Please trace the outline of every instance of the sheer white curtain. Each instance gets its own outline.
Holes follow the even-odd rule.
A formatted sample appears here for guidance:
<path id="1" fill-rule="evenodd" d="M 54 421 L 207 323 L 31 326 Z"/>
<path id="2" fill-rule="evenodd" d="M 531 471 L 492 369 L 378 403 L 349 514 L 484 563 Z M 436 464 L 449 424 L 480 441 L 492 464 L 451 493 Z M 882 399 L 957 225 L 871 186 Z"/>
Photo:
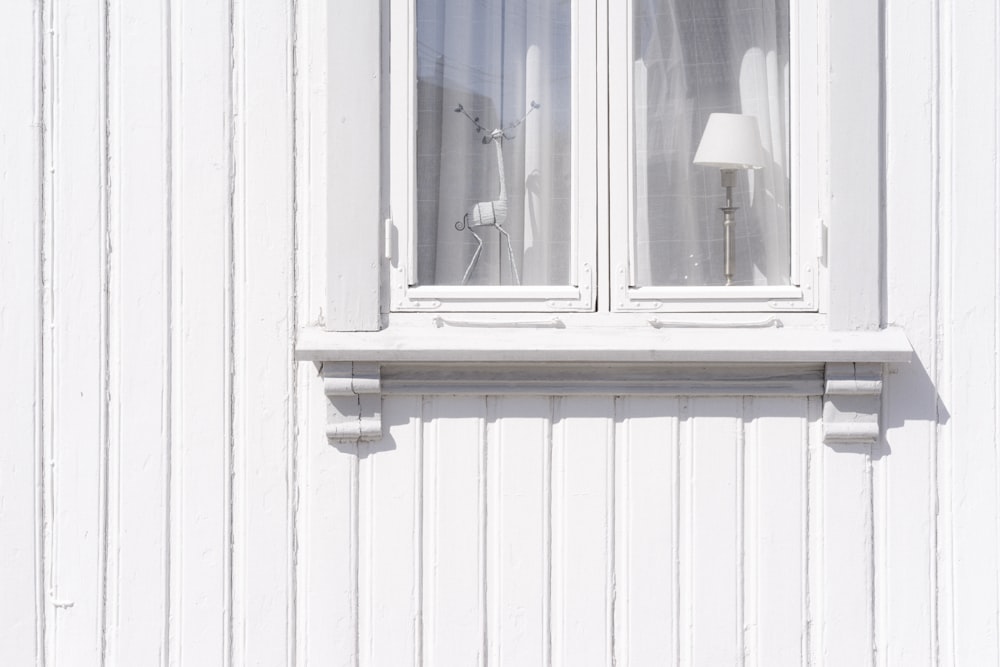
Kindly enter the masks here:
<path id="1" fill-rule="evenodd" d="M 723 192 L 718 169 L 692 165 L 692 159 L 710 112 L 741 113 L 756 116 L 768 162 L 763 169 L 739 174 L 736 195 L 736 285 L 777 285 L 789 282 L 789 33 L 786 0 L 634 0 L 633 103 L 634 148 L 633 280 L 638 286 L 724 284 L 721 212 Z"/>
<path id="2" fill-rule="evenodd" d="M 417 101 L 416 105 L 417 279 L 421 285 L 456 285 L 467 277 L 469 285 L 564 285 L 569 283 L 571 255 L 572 114 L 571 5 L 568 0 L 417 0 Z M 493 212 L 501 199 L 499 167 L 503 166 L 507 215 L 502 225 L 511 243 L 493 226 L 456 228 L 479 203 L 489 203 Z M 487 136 L 495 129 L 509 128 L 501 142 L 502 162 L 498 161 L 495 145 Z M 471 271 L 469 267 L 479 244 L 473 232 L 483 240 L 482 250 Z M 532 101 L 538 105 L 519 126 L 510 127 L 532 108 Z"/>

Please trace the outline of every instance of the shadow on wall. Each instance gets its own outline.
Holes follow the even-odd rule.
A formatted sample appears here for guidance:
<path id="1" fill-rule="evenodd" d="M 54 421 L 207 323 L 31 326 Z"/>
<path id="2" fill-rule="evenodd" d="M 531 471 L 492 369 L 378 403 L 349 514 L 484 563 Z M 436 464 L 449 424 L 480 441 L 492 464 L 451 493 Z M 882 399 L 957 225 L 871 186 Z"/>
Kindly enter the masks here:
<path id="1" fill-rule="evenodd" d="M 890 366 L 884 383 L 882 399 L 882 437 L 877 445 L 871 448 L 848 445 L 827 445 L 834 451 L 845 454 L 870 454 L 874 461 L 892 453 L 892 444 L 904 445 L 908 434 L 901 429 L 914 422 L 935 426 L 948 424 L 951 415 L 943 403 L 927 370 L 918 357 L 910 364 Z M 616 399 L 608 395 L 607 400 L 598 404 L 604 406 L 594 414 L 595 403 L 584 405 L 571 401 L 564 402 L 558 397 L 548 397 L 549 407 L 543 410 L 555 424 L 565 419 L 597 418 L 616 423 L 626 420 L 630 411 L 616 409 Z M 345 441 L 330 441 L 330 445 L 342 453 L 364 458 L 374 454 L 398 449 L 391 433 L 410 422 L 412 415 L 392 411 L 382 415 L 384 436 L 376 441 L 360 443 Z M 484 418 L 488 422 L 495 421 L 496 415 L 490 415 L 485 401 L 480 402 L 458 401 L 442 401 L 435 405 L 434 418 Z M 735 405 L 695 399 L 699 404 L 698 417 L 735 417 L 745 409 L 745 405 L 734 410 Z M 751 417 L 789 417 L 801 415 L 802 408 L 793 402 L 768 402 L 767 415 L 756 413 Z M 665 399 L 657 413 L 663 416 L 689 419 L 686 411 L 678 412 L 679 403 Z M 531 416 L 539 416 L 535 409 L 530 409 Z"/>
<path id="2" fill-rule="evenodd" d="M 915 355 L 910 363 L 890 366 L 883 386 L 882 409 L 883 437 L 878 445 L 872 450 L 872 458 L 876 460 L 892 453 L 891 443 L 893 439 L 891 431 L 905 427 L 908 422 L 922 422 L 934 427 L 947 424 L 951 416 L 926 368 L 919 356 Z M 906 444 L 899 440 L 900 445 Z"/>

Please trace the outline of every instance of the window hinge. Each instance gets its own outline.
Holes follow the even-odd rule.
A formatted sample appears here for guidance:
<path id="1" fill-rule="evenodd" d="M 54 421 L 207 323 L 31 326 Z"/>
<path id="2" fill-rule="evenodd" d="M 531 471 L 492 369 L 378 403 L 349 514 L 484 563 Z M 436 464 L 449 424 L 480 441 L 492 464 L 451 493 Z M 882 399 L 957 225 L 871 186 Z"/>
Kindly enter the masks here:
<path id="1" fill-rule="evenodd" d="M 827 266 L 828 240 L 829 235 L 825 220 L 822 218 L 817 218 L 817 238 L 818 259 L 823 266 Z"/>

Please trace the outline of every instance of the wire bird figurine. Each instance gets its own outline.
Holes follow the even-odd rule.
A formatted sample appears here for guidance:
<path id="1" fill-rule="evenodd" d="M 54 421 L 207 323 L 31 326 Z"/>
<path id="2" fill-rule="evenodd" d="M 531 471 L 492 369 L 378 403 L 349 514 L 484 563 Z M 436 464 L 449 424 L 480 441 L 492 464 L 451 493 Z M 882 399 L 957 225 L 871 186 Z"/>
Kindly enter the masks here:
<path id="1" fill-rule="evenodd" d="M 499 192 L 497 200 L 478 202 L 465 213 L 462 220 L 454 224 L 457 231 L 468 230 L 477 240 L 477 247 L 463 277 L 462 285 L 466 285 L 481 255 L 484 243 L 482 238 L 475 230 L 490 227 L 496 229 L 506 242 L 510 264 L 515 284 L 521 285 L 509 233 L 504 228 L 507 218 L 508 208 L 502 147 L 502 141 L 515 138 L 508 133 L 520 125 L 532 112 L 541 106 L 532 100 L 529 109 L 522 117 L 505 128 L 497 128 L 489 130 L 479 123 L 479 117 L 472 117 L 460 103 L 453 111 L 465 115 L 475 126 L 477 134 L 485 133 L 482 139 L 484 145 L 494 142 L 499 174 Z"/>

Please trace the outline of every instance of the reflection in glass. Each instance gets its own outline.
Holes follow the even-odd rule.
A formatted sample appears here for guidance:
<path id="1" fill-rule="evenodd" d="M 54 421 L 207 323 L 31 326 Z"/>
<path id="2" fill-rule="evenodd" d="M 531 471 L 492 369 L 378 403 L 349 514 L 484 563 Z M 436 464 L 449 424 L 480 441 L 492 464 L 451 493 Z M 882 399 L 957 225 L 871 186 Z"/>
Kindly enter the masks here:
<path id="1" fill-rule="evenodd" d="M 756 116 L 766 157 L 764 169 L 739 173 L 733 201 L 739 210 L 735 234 L 735 285 L 784 285 L 789 283 L 789 37 L 787 0 L 635 0 L 633 7 L 633 261 L 633 284 L 638 286 L 667 285 L 714 285 L 725 284 L 719 170 L 691 164 L 700 138 L 711 112 L 739 113 Z"/>
<path id="2" fill-rule="evenodd" d="M 571 3 L 567 0 L 417 0 L 416 179 L 417 207 L 417 283 L 423 285 L 569 285 L 572 254 L 572 80 Z"/>

